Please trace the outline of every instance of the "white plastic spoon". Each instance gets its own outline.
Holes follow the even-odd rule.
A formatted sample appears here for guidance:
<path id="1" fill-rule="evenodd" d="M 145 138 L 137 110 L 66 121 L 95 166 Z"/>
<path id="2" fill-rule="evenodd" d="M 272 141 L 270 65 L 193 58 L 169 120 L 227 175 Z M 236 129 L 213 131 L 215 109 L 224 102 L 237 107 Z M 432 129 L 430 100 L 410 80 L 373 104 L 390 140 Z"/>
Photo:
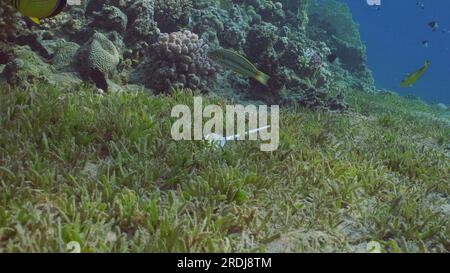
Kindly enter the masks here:
<path id="1" fill-rule="evenodd" d="M 205 136 L 205 140 L 209 141 L 212 144 L 217 147 L 219 147 L 223 148 L 229 140 L 230 141 L 238 140 L 242 137 L 239 134 L 231 136 L 224 137 L 218 134 L 212 133 L 214 134 L 209 134 Z M 270 128 L 270 126 L 265 126 L 263 127 L 251 130 L 247 132 L 246 132 L 244 136 L 253 134 L 266 129 Z"/>

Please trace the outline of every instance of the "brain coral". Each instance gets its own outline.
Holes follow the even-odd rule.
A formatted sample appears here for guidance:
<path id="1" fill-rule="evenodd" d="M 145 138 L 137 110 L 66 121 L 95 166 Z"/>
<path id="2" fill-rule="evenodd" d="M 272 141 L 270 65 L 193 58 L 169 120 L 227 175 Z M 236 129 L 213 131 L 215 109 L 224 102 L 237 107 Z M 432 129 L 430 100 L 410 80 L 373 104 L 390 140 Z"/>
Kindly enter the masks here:
<path id="1" fill-rule="evenodd" d="M 75 56 L 75 64 L 81 76 L 85 79 L 91 80 L 100 88 L 106 91 L 108 87 L 106 82 L 106 78 L 114 73 L 120 61 L 121 57 L 114 44 L 104 35 L 98 32 L 96 32 L 77 52 Z"/>
<path id="2" fill-rule="evenodd" d="M 151 56 L 132 73 L 131 80 L 135 82 L 143 83 L 148 87 L 160 92 L 169 91 L 172 87 L 196 89 L 205 90 L 208 85 L 215 78 L 216 68 L 206 55 L 209 49 L 206 43 L 195 34 L 187 30 L 180 32 L 176 32 L 169 34 L 161 34 L 157 42 L 153 44 L 150 51 L 152 52 Z"/>
<path id="3" fill-rule="evenodd" d="M 114 44 L 104 35 L 102 33 L 96 32 L 87 43 L 82 46 L 78 51 L 76 55 L 77 60 L 77 64 L 80 70 L 80 74 L 86 72 L 86 70 L 91 69 L 97 70 L 105 74 L 113 72 L 116 68 L 120 61 L 120 56 Z"/>

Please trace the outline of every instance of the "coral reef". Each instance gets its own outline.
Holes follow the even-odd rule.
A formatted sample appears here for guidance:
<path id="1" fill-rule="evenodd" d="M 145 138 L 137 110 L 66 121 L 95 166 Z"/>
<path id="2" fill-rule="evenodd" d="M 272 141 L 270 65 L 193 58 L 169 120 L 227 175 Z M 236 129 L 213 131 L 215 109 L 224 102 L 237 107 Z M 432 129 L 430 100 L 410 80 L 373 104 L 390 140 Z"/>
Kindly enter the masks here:
<path id="1" fill-rule="evenodd" d="M 333 76 L 335 83 L 343 74 L 346 79 L 342 83 L 347 88 L 356 88 L 364 90 L 372 90 L 374 85 L 372 76 L 366 65 L 366 58 L 365 47 L 361 40 L 357 24 L 353 21 L 351 13 L 347 5 L 334 0 L 312 1 L 310 5 L 309 15 L 311 23 L 307 33 L 313 40 L 322 41 L 327 44 L 331 52 L 339 57 L 339 63 L 333 67 Z"/>
<path id="2" fill-rule="evenodd" d="M 83 81 L 92 82 L 104 90 L 113 84 L 124 85 L 131 83 L 145 86 L 157 92 L 169 92 L 173 87 L 216 91 L 235 94 L 240 97 L 278 103 L 287 101 L 298 102 L 298 97 L 312 97 L 311 92 L 317 92 L 315 98 L 321 100 L 325 105 L 334 98 L 323 95 L 322 90 L 336 89 L 341 90 L 350 89 L 373 90 L 373 78 L 366 66 L 365 49 L 360 39 L 357 25 L 353 21 L 347 6 L 334 0 L 317 1 L 303 0 L 291 0 L 269 1 L 264 0 L 214 1 L 170 0 L 107 0 L 103 1 L 83 0 L 81 6 L 72 6 L 59 16 L 49 19 L 40 27 L 32 26 L 26 27 L 27 21 L 18 18 L 8 5 L 2 3 L 0 10 L 4 15 L 0 23 L 0 28 L 10 30 L 1 38 L 15 45 L 27 46 L 50 64 L 55 73 L 76 72 Z M 271 77 L 268 86 L 263 86 L 253 80 L 228 71 L 217 72 L 217 67 L 207 58 L 207 51 L 211 48 L 231 48 L 243 54 L 260 69 Z M 11 46 L 4 45 L 0 49 L 0 58 L 5 65 L 15 56 Z M 338 62 L 327 63 L 327 56 L 332 53 L 338 56 Z"/>
<path id="3" fill-rule="evenodd" d="M 177 30 L 179 26 L 185 25 L 187 24 L 192 11 L 193 5 L 193 0 L 155 0 L 154 13 L 155 11 L 155 19 L 158 24 L 158 27 L 164 32 L 172 32 Z"/>
<path id="4" fill-rule="evenodd" d="M 151 46 L 152 55 L 148 56 L 148 59 L 139 66 L 132 74 L 133 82 L 142 83 L 158 92 L 166 92 L 171 90 L 171 88 L 185 88 L 205 90 L 214 78 L 216 70 L 214 65 L 207 56 L 208 48 L 207 44 L 195 34 L 187 30 L 182 32 L 176 32 L 169 34 L 161 34 L 157 42 Z"/>

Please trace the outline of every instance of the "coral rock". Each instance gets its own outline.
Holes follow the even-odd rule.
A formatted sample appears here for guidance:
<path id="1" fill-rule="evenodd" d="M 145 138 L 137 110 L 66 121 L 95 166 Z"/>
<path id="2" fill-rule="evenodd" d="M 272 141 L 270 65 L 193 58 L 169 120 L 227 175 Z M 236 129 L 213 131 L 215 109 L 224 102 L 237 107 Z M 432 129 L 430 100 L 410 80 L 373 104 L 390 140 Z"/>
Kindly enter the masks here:
<path id="1" fill-rule="evenodd" d="M 178 30 L 178 27 L 184 24 L 186 24 L 191 14 L 193 6 L 193 0 L 155 0 L 155 19 L 158 23 L 158 27 L 164 32 L 170 32 Z"/>
<path id="2" fill-rule="evenodd" d="M 116 31 L 121 34 L 125 33 L 127 27 L 128 21 L 127 15 L 126 15 L 118 8 L 114 6 L 103 6 L 102 10 L 98 12 L 93 13 L 94 20 L 92 24 L 97 27 L 109 31 Z"/>

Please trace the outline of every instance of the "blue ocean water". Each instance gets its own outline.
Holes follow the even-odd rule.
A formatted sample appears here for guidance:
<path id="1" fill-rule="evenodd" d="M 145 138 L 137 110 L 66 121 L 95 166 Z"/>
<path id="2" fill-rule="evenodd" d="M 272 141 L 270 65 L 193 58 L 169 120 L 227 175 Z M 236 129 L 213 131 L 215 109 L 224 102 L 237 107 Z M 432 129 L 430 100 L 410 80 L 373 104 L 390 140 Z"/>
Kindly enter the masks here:
<path id="1" fill-rule="evenodd" d="M 380 11 L 368 5 L 366 0 L 341 0 L 349 5 L 355 21 L 359 22 L 362 39 L 367 46 L 368 64 L 374 75 L 377 87 L 397 92 L 402 95 L 413 94 L 428 102 L 450 104 L 450 0 L 382 0 Z M 431 60 L 431 67 L 424 75 L 412 88 L 402 88 L 398 85 L 405 76 L 423 66 L 425 59 Z M 432 21 L 438 21 L 439 29 L 435 32 L 427 25 Z M 424 47 L 421 43 L 425 40 L 429 40 L 429 47 Z M 424 10 L 417 4 L 418 2 L 424 4 Z"/>

